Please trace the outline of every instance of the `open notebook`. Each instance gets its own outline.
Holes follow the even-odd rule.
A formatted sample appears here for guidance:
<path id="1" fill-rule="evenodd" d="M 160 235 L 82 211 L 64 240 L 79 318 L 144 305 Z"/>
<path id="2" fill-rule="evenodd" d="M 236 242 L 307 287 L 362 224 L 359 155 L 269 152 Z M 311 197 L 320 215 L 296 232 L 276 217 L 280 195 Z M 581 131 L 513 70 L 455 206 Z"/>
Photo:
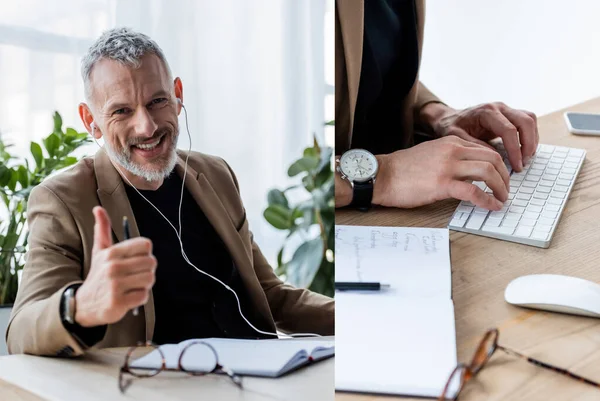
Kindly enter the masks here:
<path id="1" fill-rule="evenodd" d="M 336 292 L 336 391 L 346 391 L 432 397 L 438 397 L 457 362 L 453 301 L 452 297 L 449 234 L 447 229 L 388 227 L 338 226 L 336 228 L 336 282 L 378 282 L 391 285 L 389 289 L 370 292 Z M 450 393 L 454 393 L 457 383 L 453 383 Z"/>
<path id="2" fill-rule="evenodd" d="M 291 371 L 314 361 L 318 361 L 334 355 L 334 340 L 309 340 L 287 339 L 251 340 L 211 338 L 201 340 L 213 346 L 218 355 L 219 363 L 239 375 L 261 376 L 268 377 L 278 377 Z M 179 357 L 183 348 L 192 341 L 199 341 L 194 339 L 184 341 L 178 344 L 166 344 L 159 347 L 166 359 L 167 368 L 177 368 Z M 132 367 L 152 369 L 161 367 L 161 356 L 156 350 L 130 363 Z M 188 368 L 198 367 L 201 371 L 206 362 L 201 353 L 196 361 L 187 359 Z"/>

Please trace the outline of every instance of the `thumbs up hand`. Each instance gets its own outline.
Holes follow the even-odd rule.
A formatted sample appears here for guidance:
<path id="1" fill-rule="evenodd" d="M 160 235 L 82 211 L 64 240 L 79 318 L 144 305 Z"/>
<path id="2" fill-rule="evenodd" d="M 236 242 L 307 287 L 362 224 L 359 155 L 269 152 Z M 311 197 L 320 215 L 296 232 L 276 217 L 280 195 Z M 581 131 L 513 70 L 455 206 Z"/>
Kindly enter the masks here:
<path id="1" fill-rule="evenodd" d="M 155 281 L 155 273 L 157 262 L 152 253 L 152 243 L 149 239 L 138 237 L 115 244 L 112 242 L 110 221 L 106 212 L 102 207 L 95 207 L 93 211 L 95 219 L 94 238 L 90 271 L 82 286 L 77 290 L 75 298 L 75 321 L 81 326 L 90 327 L 114 323 L 122 319 L 128 311 L 147 302 L 150 291 Z"/>

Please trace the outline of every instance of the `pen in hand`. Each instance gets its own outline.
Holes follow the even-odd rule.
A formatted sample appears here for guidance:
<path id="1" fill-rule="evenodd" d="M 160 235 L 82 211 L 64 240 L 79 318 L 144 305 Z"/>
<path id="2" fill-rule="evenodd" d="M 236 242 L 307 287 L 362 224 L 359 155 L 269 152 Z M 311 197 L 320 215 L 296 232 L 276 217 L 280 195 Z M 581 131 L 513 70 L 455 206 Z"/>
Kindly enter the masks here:
<path id="1" fill-rule="evenodd" d="M 130 239 L 130 235 L 128 219 L 125 215 L 123 218 L 123 224 L 124 240 L 126 240 Z M 138 316 L 139 312 L 139 308 L 137 307 L 136 306 L 133 310 L 133 314 L 134 316 Z"/>

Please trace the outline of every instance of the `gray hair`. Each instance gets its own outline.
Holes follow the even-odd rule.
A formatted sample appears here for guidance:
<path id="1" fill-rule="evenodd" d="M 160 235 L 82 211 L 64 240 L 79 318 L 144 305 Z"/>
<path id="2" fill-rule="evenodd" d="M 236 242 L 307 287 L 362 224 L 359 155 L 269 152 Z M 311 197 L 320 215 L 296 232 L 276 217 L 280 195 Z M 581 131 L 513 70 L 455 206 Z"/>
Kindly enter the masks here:
<path id="1" fill-rule="evenodd" d="M 91 95 L 90 79 L 92 70 L 95 64 L 102 59 L 111 59 L 134 68 L 139 68 L 141 58 L 148 53 L 155 54 L 165 65 L 170 81 L 172 81 L 172 76 L 170 68 L 162 50 L 157 43 L 145 34 L 133 31 L 129 28 L 124 27 L 120 28 L 115 28 L 105 31 L 88 50 L 88 51 L 83 57 L 81 63 L 81 71 L 84 84 L 85 99 L 89 100 Z"/>

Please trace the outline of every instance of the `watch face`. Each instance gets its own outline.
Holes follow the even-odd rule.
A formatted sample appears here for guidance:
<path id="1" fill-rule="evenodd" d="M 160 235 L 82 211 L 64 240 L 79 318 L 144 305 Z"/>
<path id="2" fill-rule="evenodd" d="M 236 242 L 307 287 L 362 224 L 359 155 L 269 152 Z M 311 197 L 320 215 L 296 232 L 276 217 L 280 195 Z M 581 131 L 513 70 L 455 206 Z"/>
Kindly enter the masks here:
<path id="1" fill-rule="evenodd" d="M 365 182 L 370 180 L 375 177 L 378 169 L 378 163 L 374 155 L 367 151 L 362 149 L 354 149 L 344 153 L 340 159 L 339 167 L 341 171 L 350 181 Z"/>

